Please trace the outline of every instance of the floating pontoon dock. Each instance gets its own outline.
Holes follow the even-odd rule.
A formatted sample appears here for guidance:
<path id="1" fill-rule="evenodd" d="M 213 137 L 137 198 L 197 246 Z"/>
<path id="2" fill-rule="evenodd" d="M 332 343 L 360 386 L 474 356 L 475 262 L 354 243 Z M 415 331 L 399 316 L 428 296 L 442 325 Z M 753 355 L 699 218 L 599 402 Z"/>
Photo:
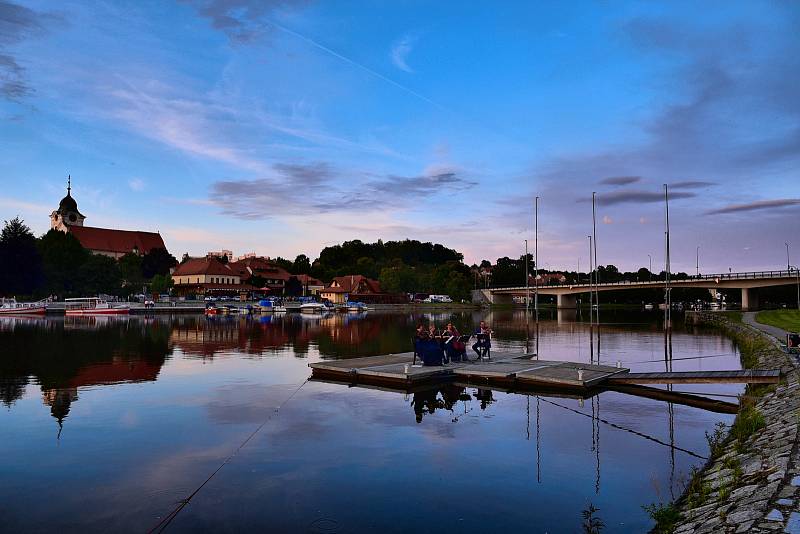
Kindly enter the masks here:
<path id="1" fill-rule="evenodd" d="M 474 361 L 427 367 L 412 364 L 413 352 L 358 358 L 323 361 L 309 364 L 314 378 L 354 385 L 362 384 L 384 386 L 396 389 L 407 389 L 421 384 L 444 383 L 458 381 L 476 385 L 523 389 L 532 387 L 553 389 L 584 390 L 600 387 L 627 384 L 720 383 L 775 383 L 780 381 L 780 370 L 747 370 L 650 373 L 631 373 L 625 368 L 583 363 L 548 360 L 539 360 L 529 354 L 495 353 L 494 359 L 486 361 Z"/>

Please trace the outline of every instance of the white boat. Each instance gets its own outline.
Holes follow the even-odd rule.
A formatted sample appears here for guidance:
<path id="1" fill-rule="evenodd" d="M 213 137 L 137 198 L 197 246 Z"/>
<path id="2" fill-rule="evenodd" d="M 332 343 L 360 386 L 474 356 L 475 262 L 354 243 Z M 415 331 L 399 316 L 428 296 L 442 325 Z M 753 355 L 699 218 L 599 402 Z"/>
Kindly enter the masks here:
<path id="1" fill-rule="evenodd" d="M 32 303 L 17 302 L 15 298 L 3 298 L 0 302 L 0 315 L 42 315 L 46 313 L 47 305 L 45 301 L 41 301 Z"/>
<path id="2" fill-rule="evenodd" d="M 300 311 L 304 313 L 324 313 L 331 312 L 335 310 L 334 306 L 328 303 L 311 302 L 307 302 L 300 306 Z"/>
<path id="3" fill-rule="evenodd" d="M 347 305 L 347 311 L 352 312 L 359 313 L 370 309 L 362 302 L 349 302 Z"/>
<path id="4" fill-rule="evenodd" d="M 65 314 L 69 316 L 82 315 L 116 315 L 129 314 L 130 307 L 126 305 L 118 305 L 109 302 L 98 297 L 89 297 L 87 298 L 75 298 L 65 299 Z"/>

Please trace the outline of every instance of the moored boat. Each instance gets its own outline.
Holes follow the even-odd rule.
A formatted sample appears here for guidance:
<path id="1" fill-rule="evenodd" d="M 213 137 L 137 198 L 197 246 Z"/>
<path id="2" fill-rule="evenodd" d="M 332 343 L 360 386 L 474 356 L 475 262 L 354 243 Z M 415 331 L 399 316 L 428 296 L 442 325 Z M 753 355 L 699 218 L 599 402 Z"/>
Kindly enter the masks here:
<path id="1" fill-rule="evenodd" d="M 41 301 L 32 303 L 18 302 L 13 298 L 3 298 L 0 302 L 0 315 L 42 315 L 46 313 L 47 305 L 44 301 Z"/>
<path id="2" fill-rule="evenodd" d="M 65 314 L 69 316 L 82 315 L 118 315 L 129 314 L 130 308 L 126 305 L 116 305 L 98 297 L 90 297 L 86 298 L 73 298 L 65 299 Z"/>

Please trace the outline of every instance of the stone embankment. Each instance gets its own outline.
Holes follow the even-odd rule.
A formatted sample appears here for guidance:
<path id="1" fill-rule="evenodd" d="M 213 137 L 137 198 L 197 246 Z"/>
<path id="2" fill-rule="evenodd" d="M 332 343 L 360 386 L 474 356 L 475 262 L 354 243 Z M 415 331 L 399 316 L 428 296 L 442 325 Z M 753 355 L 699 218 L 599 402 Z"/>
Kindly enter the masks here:
<path id="1" fill-rule="evenodd" d="M 766 369 L 781 369 L 784 378 L 779 385 L 749 387 L 742 399 L 742 407 L 726 439 L 720 442 L 705 468 L 694 475 L 677 506 L 682 518 L 673 531 L 677 534 L 722 532 L 731 533 L 754 532 L 800 532 L 800 451 L 798 447 L 798 423 L 800 419 L 800 374 L 794 358 L 783 351 L 772 337 L 748 325 L 733 321 L 719 314 L 703 313 L 693 317 L 699 322 L 718 326 L 738 342 L 747 367 Z"/>

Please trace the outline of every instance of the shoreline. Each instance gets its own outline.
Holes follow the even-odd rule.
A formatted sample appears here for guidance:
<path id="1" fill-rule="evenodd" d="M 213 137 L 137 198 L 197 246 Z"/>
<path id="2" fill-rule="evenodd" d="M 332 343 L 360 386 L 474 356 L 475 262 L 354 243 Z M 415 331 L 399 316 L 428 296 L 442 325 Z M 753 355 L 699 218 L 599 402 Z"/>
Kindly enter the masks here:
<path id="1" fill-rule="evenodd" d="M 740 409 L 736 419 L 724 435 L 710 436 L 711 457 L 703 467 L 693 473 L 682 495 L 671 505 L 664 506 L 651 512 L 657 523 L 652 532 L 673 532 L 677 534 L 723 532 L 730 533 L 753 532 L 783 532 L 787 525 L 800 521 L 800 494 L 795 483 L 800 485 L 800 454 L 798 424 L 800 413 L 800 371 L 791 356 L 782 351 L 772 337 L 760 330 L 717 313 L 699 312 L 692 314 L 693 323 L 719 328 L 739 346 L 743 368 L 782 369 L 782 382 L 768 387 L 748 386 L 740 401 Z"/>

